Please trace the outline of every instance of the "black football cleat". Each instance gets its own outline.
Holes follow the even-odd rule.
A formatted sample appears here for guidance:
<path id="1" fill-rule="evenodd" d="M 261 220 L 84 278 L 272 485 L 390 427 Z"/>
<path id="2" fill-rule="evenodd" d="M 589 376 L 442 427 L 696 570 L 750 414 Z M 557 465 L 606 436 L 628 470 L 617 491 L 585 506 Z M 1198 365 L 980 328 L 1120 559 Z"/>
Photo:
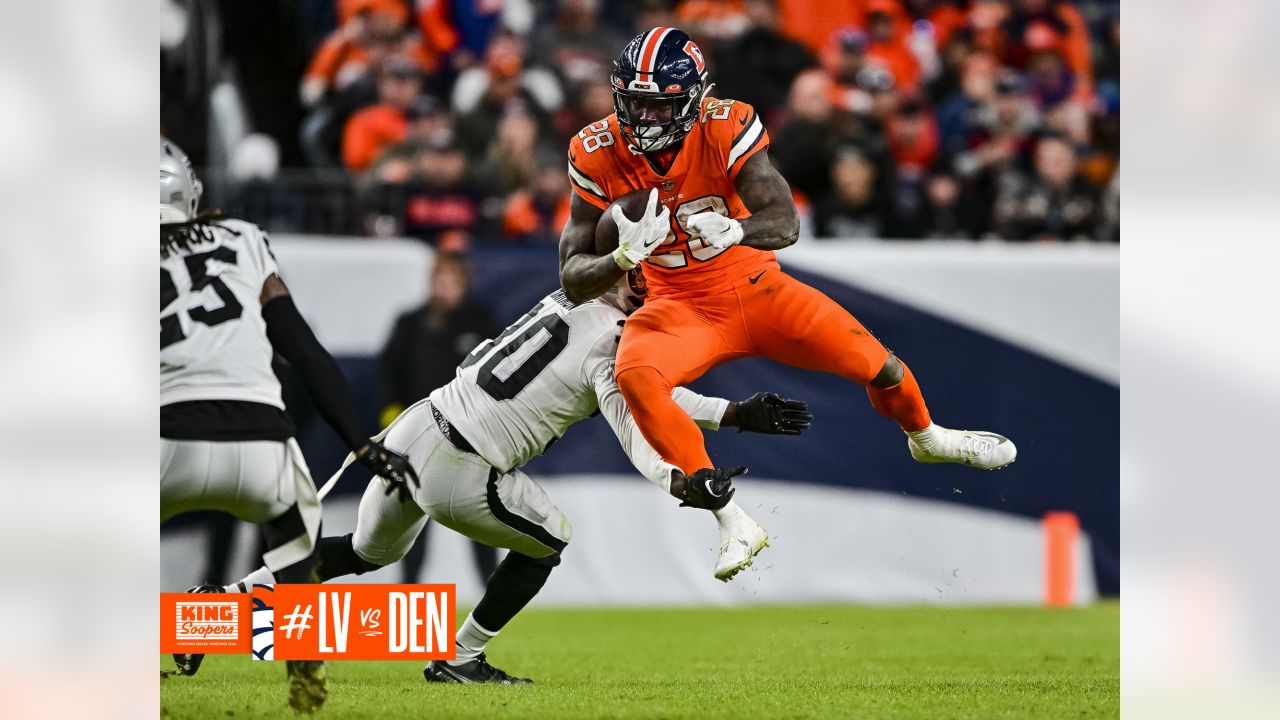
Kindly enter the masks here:
<path id="1" fill-rule="evenodd" d="M 507 685 L 532 684 L 532 680 L 514 677 L 488 663 L 483 653 L 473 660 L 457 665 L 451 665 L 444 661 L 432 661 L 424 668 L 423 675 L 428 682 L 467 684 L 479 684 L 483 683 Z"/>
<path id="2" fill-rule="evenodd" d="M 188 676 L 195 675 L 199 668 L 204 658 L 204 654 L 173 654 L 172 657 L 176 664 L 180 674 Z M 186 592 L 191 593 L 221 593 L 223 590 L 221 586 L 209 584 L 205 584 L 191 588 Z"/>

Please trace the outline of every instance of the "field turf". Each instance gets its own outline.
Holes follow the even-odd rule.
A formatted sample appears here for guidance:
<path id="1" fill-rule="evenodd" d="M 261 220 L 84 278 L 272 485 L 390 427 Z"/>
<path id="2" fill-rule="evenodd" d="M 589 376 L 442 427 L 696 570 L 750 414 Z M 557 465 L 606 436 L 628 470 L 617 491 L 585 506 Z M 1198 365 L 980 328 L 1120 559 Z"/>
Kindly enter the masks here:
<path id="1" fill-rule="evenodd" d="M 502 669 L 537 681 L 533 687 L 427 685 L 417 662 L 330 662 L 330 700 L 317 718 L 557 718 L 930 718 L 1115 718 L 1119 716 L 1119 605 L 1109 603 L 1078 609 L 818 606 L 780 606 L 734 609 L 531 609 L 517 617 L 489 648 L 488 658 Z M 284 663 L 253 662 L 246 656 L 209 656 L 196 677 L 162 676 L 174 667 L 170 657 L 161 658 L 161 716 L 171 718 L 268 718 L 293 716 L 286 706 Z"/>

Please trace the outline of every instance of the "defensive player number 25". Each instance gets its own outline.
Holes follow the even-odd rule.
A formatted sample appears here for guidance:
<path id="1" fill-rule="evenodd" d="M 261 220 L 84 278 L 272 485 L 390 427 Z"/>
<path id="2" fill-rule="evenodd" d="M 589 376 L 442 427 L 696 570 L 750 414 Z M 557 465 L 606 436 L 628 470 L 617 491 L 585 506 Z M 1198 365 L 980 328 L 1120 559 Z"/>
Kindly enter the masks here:
<path id="1" fill-rule="evenodd" d="M 705 262 L 724 252 L 724 249 L 717 249 L 707 243 L 700 237 L 693 236 L 688 225 L 688 219 L 697 213 L 711 211 L 728 217 L 729 213 L 724 197 L 711 195 L 684 202 L 675 209 L 674 218 L 680 229 L 688 239 L 688 252 L 698 261 Z M 678 250 L 671 252 L 655 253 L 647 260 L 657 265 L 669 268 L 682 268 L 689 264 L 684 250 Z M 668 242 L 675 242 L 681 238 L 674 236 Z"/>
<path id="2" fill-rule="evenodd" d="M 212 287 L 223 306 L 210 308 L 203 305 L 194 305 L 185 308 L 179 307 L 172 313 L 161 315 L 160 345 L 162 349 L 186 338 L 178 312 L 185 311 L 191 321 L 212 327 L 241 317 L 243 308 L 232 291 L 220 277 L 209 275 L 207 263 L 210 259 L 232 265 L 236 264 L 237 252 L 224 246 L 211 251 L 192 254 L 183 258 L 191 283 L 191 297 L 197 297 L 205 287 Z M 161 267 L 161 290 L 160 303 L 162 312 L 179 299 L 179 290 L 170 272 Z"/>

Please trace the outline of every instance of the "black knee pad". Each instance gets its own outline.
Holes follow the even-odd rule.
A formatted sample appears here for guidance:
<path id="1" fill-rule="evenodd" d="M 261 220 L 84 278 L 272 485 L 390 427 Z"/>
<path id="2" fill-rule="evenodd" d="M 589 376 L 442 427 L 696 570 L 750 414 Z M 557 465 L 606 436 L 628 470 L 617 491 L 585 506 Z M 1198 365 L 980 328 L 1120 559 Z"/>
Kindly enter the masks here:
<path id="1" fill-rule="evenodd" d="M 901 383 L 905 375 L 904 367 L 894 354 L 890 353 L 884 364 L 877 374 L 872 380 L 870 384 L 872 387 L 884 389 L 893 387 Z"/>
<path id="2" fill-rule="evenodd" d="M 353 533 L 338 537 L 323 537 L 319 539 L 315 553 L 316 578 L 321 582 L 351 574 L 359 575 L 378 569 L 383 566 L 368 561 L 360 557 L 355 553 L 353 545 Z"/>

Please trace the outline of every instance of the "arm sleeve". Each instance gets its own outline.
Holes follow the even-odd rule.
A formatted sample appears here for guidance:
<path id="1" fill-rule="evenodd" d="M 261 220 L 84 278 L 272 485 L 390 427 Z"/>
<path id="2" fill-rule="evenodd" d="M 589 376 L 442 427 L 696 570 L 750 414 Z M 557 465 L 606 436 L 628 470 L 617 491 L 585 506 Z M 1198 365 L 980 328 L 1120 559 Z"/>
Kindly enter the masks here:
<path id="1" fill-rule="evenodd" d="M 646 441 L 635 422 L 615 381 L 611 351 L 608 355 L 592 352 L 593 360 L 589 361 L 585 369 L 592 382 L 600 411 L 617 437 L 625 453 L 639 472 L 666 492 L 670 493 L 671 473 L 678 468 L 664 460 Z M 607 332 L 600 337 L 612 347 L 614 335 Z"/>
<path id="2" fill-rule="evenodd" d="M 309 326 L 299 313 L 290 295 L 283 295 L 268 301 L 262 308 L 262 315 L 266 324 L 268 338 L 276 352 L 285 358 L 297 373 L 318 412 L 338 434 L 349 449 L 356 450 L 368 442 L 356 418 L 350 389 L 335 360 L 320 343 Z"/>
<path id="3" fill-rule="evenodd" d="M 695 422 L 699 427 L 709 430 L 718 430 L 729 403 L 727 399 L 706 397 L 682 387 L 676 387 L 673 392 L 673 399 Z"/>

